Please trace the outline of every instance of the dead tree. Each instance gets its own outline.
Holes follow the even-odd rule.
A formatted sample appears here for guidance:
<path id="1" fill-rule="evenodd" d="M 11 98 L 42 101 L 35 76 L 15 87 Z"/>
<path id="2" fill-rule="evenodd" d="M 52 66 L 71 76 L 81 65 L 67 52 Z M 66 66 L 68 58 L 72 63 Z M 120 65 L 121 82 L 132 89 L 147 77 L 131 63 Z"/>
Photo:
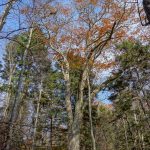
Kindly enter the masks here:
<path id="1" fill-rule="evenodd" d="M 146 19 L 149 21 L 144 25 L 150 25 L 150 0 L 143 0 L 143 7 L 146 15 Z"/>

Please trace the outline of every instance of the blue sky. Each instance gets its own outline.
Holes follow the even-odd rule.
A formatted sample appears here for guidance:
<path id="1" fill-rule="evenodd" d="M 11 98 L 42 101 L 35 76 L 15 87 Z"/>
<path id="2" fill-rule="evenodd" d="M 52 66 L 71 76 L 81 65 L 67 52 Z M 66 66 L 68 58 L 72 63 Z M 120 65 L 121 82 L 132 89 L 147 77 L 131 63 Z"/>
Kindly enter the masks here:
<path id="1" fill-rule="evenodd" d="M 10 31 L 12 31 L 19 28 L 18 24 L 19 18 L 19 16 L 15 14 L 19 13 L 18 12 L 17 7 L 18 9 L 17 2 L 14 8 L 16 9 L 10 11 L 10 13 L 7 18 L 6 22 L 1 33 L 0 32 L 0 36 L 4 36 L 4 34 Z M 2 61 L 2 58 L 5 52 L 5 46 L 9 41 L 5 39 L 0 39 L 0 61 Z M 22 3 L 21 2 L 19 6 L 22 7 L 23 4 L 27 5 L 27 3 L 28 5 L 30 0 L 23 0 Z M 2 7 L 0 6 L 0 15 L 3 13 L 5 6 Z M 0 5 L 2 4 L 4 4 L 8 1 L 6 0 L 0 0 Z M 23 27 L 25 23 L 21 22 L 21 23 Z"/>
<path id="2" fill-rule="evenodd" d="M 112 102 L 108 99 L 111 94 L 110 92 L 106 91 L 102 91 L 100 92 L 99 92 L 97 96 L 98 96 L 98 100 L 102 101 L 103 103 L 110 104 Z"/>
<path id="3" fill-rule="evenodd" d="M 3 32 L 12 31 L 10 30 L 18 29 L 18 19 L 16 15 L 15 16 L 15 11 L 12 11 L 9 16 L 8 15 L 7 21 L 3 29 Z M 97 99 L 100 100 L 105 103 L 110 103 L 110 100 L 109 102 L 108 98 L 110 94 L 111 93 L 107 91 L 103 91 L 101 92 L 97 95 Z M 8 41 L 9 40 L 4 39 L 0 39 L 0 61 L 2 61 L 2 58 L 5 52 L 5 46 Z M 63 2 L 65 5 L 71 3 L 71 0 L 64 0 Z M 3 12 L 3 7 L 0 7 L 0 14 L 4 13 Z M 1 4 L 6 2 L 6 0 L 2 0 L 0 3 Z M 26 4 L 29 4 L 29 0 L 27 0 L 23 2 L 26 2 Z M 106 76 L 104 76 L 105 79 L 100 79 L 104 81 L 105 80 L 106 80 Z M 107 73 L 106 71 L 107 76 L 109 73 L 109 72 Z M 60 2 L 60 0 L 57 1 Z"/>

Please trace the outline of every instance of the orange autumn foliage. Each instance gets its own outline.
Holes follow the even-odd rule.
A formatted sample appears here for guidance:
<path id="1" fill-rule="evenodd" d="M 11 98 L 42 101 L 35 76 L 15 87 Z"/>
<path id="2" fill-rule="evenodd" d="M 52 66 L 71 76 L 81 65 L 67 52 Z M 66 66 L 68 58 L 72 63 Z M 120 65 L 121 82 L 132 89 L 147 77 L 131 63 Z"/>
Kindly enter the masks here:
<path id="1" fill-rule="evenodd" d="M 78 70 L 82 69 L 82 67 L 84 64 L 86 59 L 83 57 L 78 55 L 73 52 L 68 52 L 67 54 L 67 58 L 69 62 L 70 66 L 70 69 L 80 69 Z"/>
<path id="2" fill-rule="evenodd" d="M 59 41 L 63 43 L 68 42 L 71 38 L 71 37 L 66 35 L 66 36 L 63 35 L 60 39 Z"/>
<path id="3" fill-rule="evenodd" d="M 95 63 L 94 63 L 93 67 L 94 65 L 94 68 L 99 69 L 104 69 L 102 70 L 111 68 L 116 64 L 113 60 L 112 62 L 106 63 L 97 63 L 99 62 Z"/>
<path id="4" fill-rule="evenodd" d="M 127 36 L 126 32 L 127 32 L 126 24 L 123 23 L 126 22 L 132 11 L 132 9 L 128 7 L 124 9 L 124 5 L 123 2 L 119 3 L 118 1 L 110 0 L 101 1 L 95 0 L 74 0 L 77 9 L 75 12 L 75 17 L 72 17 L 68 6 L 64 7 L 64 6 L 60 7 L 58 15 L 55 16 L 55 20 L 51 23 L 51 30 L 52 34 L 51 39 L 52 43 L 59 51 L 63 51 L 64 56 L 69 63 L 71 69 L 81 69 L 85 64 L 87 58 L 83 58 L 88 55 L 87 54 L 91 52 L 97 54 L 98 57 L 101 52 L 98 52 L 110 48 L 114 42 L 118 42 L 122 40 L 123 37 Z M 98 63 L 94 61 L 96 60 L 91 61 L 92 58 L 88 58 L 89 65 L 98 69 L 106 69 L 111 67 L 115 64 L 114 62 L 104 63 Z M 58 22 L 57 26 L 55 22 Z M 71 18 L 70 20 L 67 18 Z M 71 23 L 68 21 L 72 21 Z M 114 24 L 116 22 L 115 27 Z M 112 30 L 114 26 L 114 30 Z"/>
<path id="5" fill-rule="evenodd" d="M 76 0 L 77 3 L 79 3 L 83 2 L 83 0 Z"/>
<path id="6" fill-rule="evenodd" d="M 70 11 L 71 12 L 70 8 L 66 8 L 68 7 L 64 8 L 61 8 L 60 12 L 65 15 L 69 15 Z"/>
<path id="7" fill-rule="evenodd" d="M 98 0 L 90 0 L 90 3 L 94 5 L 96 5 L 98 2 Z"/>
<path id="8" fill-rule="evenodd" d="M 96 5 L 98 2 L 98 0 L 88 0 L 90 1 L 86 1 L 94 5 Z M 77 3 L 81 3 L 85 1 L 86 0 L 76 0 Z"/>
<path id="9" fill-rule="evenodd" d="M 86 58 L 83 57 L 78 55 L 79 54 L 75 54 L 74 52 L 68 52 L 67 55 L 67 60 L 68 60 L 70 65 L 70 69 L 79 69 L 79 70 L 84 68 L 81 67 L 83 67 L 86 61 Z M 91 60 L 89 62 L 89 66 L 94 66 L 92 67 L 96 69 L 100 70 L 98 69 L 104 69 L 102 70 L 107 69 L 108 69 L 112 67 L 114 67 L 114 66 L 116 63 L 114 61 L 107 63 L 93 62 L 95 61 Z"/>

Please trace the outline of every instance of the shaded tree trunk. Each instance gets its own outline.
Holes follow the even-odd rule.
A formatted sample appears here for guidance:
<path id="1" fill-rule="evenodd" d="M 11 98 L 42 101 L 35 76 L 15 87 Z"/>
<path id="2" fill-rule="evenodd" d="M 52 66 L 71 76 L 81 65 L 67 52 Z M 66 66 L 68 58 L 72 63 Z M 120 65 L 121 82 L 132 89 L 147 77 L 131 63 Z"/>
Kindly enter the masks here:
<path id="1" fill-rule="evenodd" d="M 6 118 L 8 113 L 8 109 L 10 105 L 10 101 L 11 93 L 10 87 L 12 82 L 12 74 L 10 73 L 8 84 L 8 88 L 6 96 L 6 106 L 4 110 L 4 118 Z"/>
<path id="2" fill-rule="evenodd" d="M 126 144 L 126 149 L 129 150 L 128 138 L 126 126 L 126 123 L 123 117 L 123 122 L 124 132 Z"/>
<path id="3" fill-rule="evenodd" d="M 12 92 L 12 81 L 13 75 L 16 69 L 16 64 L 13 58 L 13 51 L 11 48 L 9 51 L 8 49 L 8 54 L 9 68 L 9 73 L 8 77 L 9 75 L 8 79 L 9 77 L 8 82 L 8 87 L 6 96 L 5 101 L 6 99 L 6 106 L 5 106 L 3 114 L 4 114 L 4 116 L 5 120 L 8 116 L 7 116 L 9 112 L 9 110 L 11 103 L 10 105 L 10 100 Z"/>
<path id="4" fill-rule="evenodd" d="M 89 115 L 90 127 L 92 142 L 93 146 L 93 150 L 96 150 L 96 144 L 94 135 L 93 126 L 92 113 L 92 107 L 91 102 L 92 104 L 91 97 L 91 89 L 90 84 L 89 73 L 88 75 L 87 81 L 88 85 L 88 92 L 89 106 Z"/>
<path id="5" fill-rule="evenodd" d="M 79 94 L 78 99 L 76 103 L 75 110 L 74 119 L 72 125 L 70 129 L 71 129 L 71 132 L 69 138 L 70 138 L 69 140 L 68 147 L 69 145 L 68 149 L 71 150 L 80 150 L 80 130 L 82 122 L 83 112 L 83 93 L 85 85 L 85 82 L 87 78 L 87 72 L 88 70 L 87 65 L 83 72 L 79 83 L 79 92 L 78 92 Z"/>
<path id="6" fill-rule="evenodd" d="M 35 148 L 36 136 L 36 135 L 38 120 L 38 119 L 40 111 L 40 106 L 41 98 L 43 89 L 42 86 L 42 81 L 43 83 L 42 79 L 40 85 L 39 90 L 39 94 L 37 106 L 35 117 L 35 121 L 34 125 L 33 136 L 32 146 L 32 150 L 36 149 Z"/>

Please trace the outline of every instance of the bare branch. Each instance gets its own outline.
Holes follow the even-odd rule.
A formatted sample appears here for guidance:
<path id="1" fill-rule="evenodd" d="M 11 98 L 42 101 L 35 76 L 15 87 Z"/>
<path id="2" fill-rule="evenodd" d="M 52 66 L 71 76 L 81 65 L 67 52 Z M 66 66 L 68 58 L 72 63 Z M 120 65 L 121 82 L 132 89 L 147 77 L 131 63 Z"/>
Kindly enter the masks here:
<path id="1" fill-rule="evenodd" d="M 7 16 L 8 16 L 11 9 L 13 5 L 17 0 L 10 0 L 8 4 L 7 4 L 3 14 L 0 21 L 0 33 L 1 31 L 2 30 L 4 25 L 6 22 Z"/>

